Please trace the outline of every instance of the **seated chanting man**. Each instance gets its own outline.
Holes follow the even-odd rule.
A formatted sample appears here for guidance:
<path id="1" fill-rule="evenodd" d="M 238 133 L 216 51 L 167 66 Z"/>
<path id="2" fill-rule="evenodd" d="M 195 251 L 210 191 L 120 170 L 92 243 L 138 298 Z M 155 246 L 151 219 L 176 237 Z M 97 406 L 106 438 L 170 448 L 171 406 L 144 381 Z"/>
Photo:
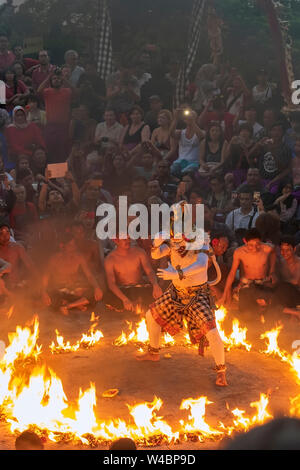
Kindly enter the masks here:
<path id="1" fill-rule="evenodd" d="M 86 309 L 88 304 L 101 300 L 103 294 L 85 259 L 77 249 L 75 240 L 71 234 L 65 233 L 60 244 L 60 251 L 56 253 L 50 258 L 49 263 L 43 278 L 43 293 L 44 301 L 47 306 L 51 305 L 55 308 L 59 308 L 64 315 L 68 315 L 70 309 L 77 308 L 82 310 Z"/>
<path id="2" fill-rule="evenodd" d="M 236 249 L 233 256 L 233 263 L 227 279 L 223 295 L 219 302 L 220 305 L 228 303 L 231 301 L 232 287 L 238 268 L 240 271 L 240 282 L 238 287 L 239 303 L 239 308 L 241 312 L 256 310 L 258 304 L 262 306 L 266 306 L 266 302 L 270 300 L 272 290 L 276 283 L 275 267 L 276 261 L 276 255 L 274 247 L 261 241 L 261 236 L 257 229 L 251 229 L 246 232 L 244 239 L 244 245 Z"/>
<path id="3" fill-rule="evenodd" d="M 281 256 L 279 261 L 280 281 L 278 284 L 276 291 L 277 302 L 284 307 L 283 313 L 294 315 L 300 319 L 300 311 L 299 307 L 300 303 L 300 259 L 295 252 L 296 243 L 294 237 L 288 235 L 281 237 L 280 244 L 280 248 Z"/>
<path id="4" fill-rule="evenodd" d="M 0 258 L 10 264 L 10 269 L 6 272 L 5 281 L 5 285 L 8 291 L 14 291 L 15 294 L 20 288 L 25 286 L 29 277 L 33 276 L 37 277 L 37 271 L 31 259 L 22 245 L 11 241 L 10 227 L 3 223 L 0 227 Z"/>
<path id="5" fill-rule="evenodd" d="M 155 274 L 152 268 L 150 260 L 145 251 L 137 246 L 132 246 L 129 237 L 124 239 L 120 238 L 115 240 L 116 248 L 105 258 L 105 268 L 108 286 L 111 291 L 104 298 L 104 302 L 118 309 L 134 310 L 134 301 L 140 302 L 141 298 L 146 304 L 149 299 L 149 295 L 155 299 L 159 297 L 162 293 Z M 143 276 L 145 273 L 148 279 L 148 284 L 146 284 Z"/>
<path id="6" fill-rule="evenodd" d="M 10 273 L 11 271 L 11 264 L 7 262 L 0 258 L 0 305 L 1 303 L 3 308 L 6 308 L 6 301 L 10 300 L 13 294 L 8 290 L 6 286 L 5 281 L 3 278 L 4 275 Z"/>
<path id="7" fill-rule="evenodd" d="M 88 237 L 88 232 L 83 222 L 76 221 L 71 224 L 71 232 L 74 238 L 77 249 L 80 254 L 84 257 L 86 261 L 88 266 L 97 280 L 102 291 L 104 292 L 106 289 L 106 282 L 104 268 L 104 250 L 102 240 L 98 239 L 99 240 L 92 239 Z"/>

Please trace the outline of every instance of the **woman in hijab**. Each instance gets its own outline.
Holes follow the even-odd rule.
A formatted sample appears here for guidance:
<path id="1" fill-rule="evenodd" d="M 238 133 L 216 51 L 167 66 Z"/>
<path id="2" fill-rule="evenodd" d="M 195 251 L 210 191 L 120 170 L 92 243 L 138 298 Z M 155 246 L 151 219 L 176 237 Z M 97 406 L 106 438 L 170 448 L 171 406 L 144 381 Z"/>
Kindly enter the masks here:
<path id="1" fill-rule="evenodd" d="M 45 148 L 45 143 L 41 131 L 37 125 L 33 123 L 29 123 L 24 108 L 20 106 L 16 106 L 13 111 L 13 123 L 6 128 L 5 134 L 7 142 L 8 152 L 10 159 L 15 162 L 17 156 L 21 154 L 31 156 L 36 147 L 40 147 Z"/>

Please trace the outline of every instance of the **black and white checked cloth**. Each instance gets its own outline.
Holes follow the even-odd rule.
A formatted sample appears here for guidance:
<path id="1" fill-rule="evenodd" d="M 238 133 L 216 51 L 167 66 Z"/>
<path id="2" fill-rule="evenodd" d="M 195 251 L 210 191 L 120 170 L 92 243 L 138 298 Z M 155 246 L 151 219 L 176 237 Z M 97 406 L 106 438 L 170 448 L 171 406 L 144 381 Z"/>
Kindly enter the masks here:
<path id="1" fill-rule="evenodd" d="M 194 63 L 195 58 L 198 50 L 200 38 L 201 30 L 201 25 L 207 3 L 207 0 L 194 0 L 191 19 L 188 39 L 187 54 L 181 66 L 177 79 L 175 94 L 175 106 L 177 107 L 184 101 L 185 97 L 185 93 L 188 82 L 189 76 Z"/>
<path id="2" fill-rule="evenodd" d="M 102 79 L 106 80 L 108 76 L 112 73 L 112 30 L 110 14 L 108 6 L 107 0 L 98 0 L 97 11 L 96 26 L 95 37 L 96 35 L 95 44 L 95 59 L 97 66 L 97 71 Z"/>
<path id="3" fill-rule="evenodd" d="M 189 335 L 192 343 L 199 343 L 204 336 L 212 329 L 216 328 L 215 316 L 208 284 L 200 286 L 194 287 L 192 293 L 178 291 L 172 283 L 171 285 L 160 298 L 150 305 L 150 310 L 155 321 L 161 326 L 164 331 L 168 332 L 172 336 L 177 334 L 183 327 L 183 320 L 185 319 L 187 324 Z"/>

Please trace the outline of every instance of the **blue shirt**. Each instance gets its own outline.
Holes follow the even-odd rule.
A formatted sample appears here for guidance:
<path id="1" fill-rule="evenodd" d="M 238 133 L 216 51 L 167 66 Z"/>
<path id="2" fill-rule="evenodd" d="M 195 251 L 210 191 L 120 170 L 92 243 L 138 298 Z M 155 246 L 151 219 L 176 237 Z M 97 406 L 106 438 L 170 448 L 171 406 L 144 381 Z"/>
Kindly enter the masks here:
<path id="1" fill-rule="evenodd" d="M 10 170 L 14 168 L 15 168 L 15 164 L 13 162 L 9 161 L 8 156 L 6 139 L 3 133 L 0 132 L 0 141 L 1 153 L 3 157 L 4 167 L 6 170 Z"/>

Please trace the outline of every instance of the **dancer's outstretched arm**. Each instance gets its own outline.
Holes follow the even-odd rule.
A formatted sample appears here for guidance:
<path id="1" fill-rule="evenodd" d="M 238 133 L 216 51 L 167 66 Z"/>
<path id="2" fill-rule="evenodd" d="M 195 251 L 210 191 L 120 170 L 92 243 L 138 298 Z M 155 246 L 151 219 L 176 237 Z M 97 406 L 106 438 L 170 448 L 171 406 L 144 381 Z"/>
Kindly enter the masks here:
<path id="1" fill-rule="evenodd" d="M 158 233 L 153 241 L 153 246 L 151 252 L 151 257 L 154 259 L 159 259 L 163 257 L 168 256 L 170 253 L 170 248 L 168 244 L 166 242 L 166 238 L 168 237 L 163 238 L 165 234 L 163 232 L 159 233 Z"/>

